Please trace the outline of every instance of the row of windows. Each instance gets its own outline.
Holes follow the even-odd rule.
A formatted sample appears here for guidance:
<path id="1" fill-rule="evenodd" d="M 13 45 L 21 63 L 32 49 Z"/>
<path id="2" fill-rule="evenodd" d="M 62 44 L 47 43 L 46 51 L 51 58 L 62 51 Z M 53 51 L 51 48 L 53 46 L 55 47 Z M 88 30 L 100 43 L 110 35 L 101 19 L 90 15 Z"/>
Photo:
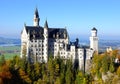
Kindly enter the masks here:
<path id="1" fill-rule="evenodd" d="M 40 60 L 44 59 L 44 57 L 42 56 L 37 58 Z"/>
<path id="2" fill-rule="evenodd" d="M 33 45 L 32 43 L 31 47 L 44 47 L 45 46 L 41 44 L 40 44 L 37 46 L 37 44 Z M 46 48 L 47 46 L 47 44 L 45 44 Z"/>
<path id="3" fill-rule="evenodd" d="M 31 42 L 44 42 L 44 40 L 31 40 Z"/>
<path id="4" fill-rule="evenodd" d="M 39 48 L 40 49 L 36 49 L 36 51 L 43 51 L 43 49 Z"/>
<path id="5" fill-rule="evenodd" d="M 62 51 L 61 54 L 65 54 L 65 52 L 63 53 Z"/>
<path id="6" fill-rule="evenodd" d="M 44 53 L 44 52 L 40 53 L 36 53 L 36 56 L 41 55 L 45 54 Z M 47 51 L 46 54 L 48 54 Z"/>
<path id="7" fill-rule="evenodd" d="M 33 45 L 32 43 L 31 47 L 37 47 L 37 44 Z M 39 44 L 38 47 L 44 47 L 44 45 Z"/>
<path id="8" fill-rule="evenodd" d="M 39 55 L 45 54 L 43 52 L 41 53 L 36 53 L 36 56 Z"/>
<path id="9" fill-rule="evenodd" d="M 36 51 L 43 51 L 45 49 L 40 48 L 36 48 Z M 34 49 L 31 49 L 32 52 Z"/>

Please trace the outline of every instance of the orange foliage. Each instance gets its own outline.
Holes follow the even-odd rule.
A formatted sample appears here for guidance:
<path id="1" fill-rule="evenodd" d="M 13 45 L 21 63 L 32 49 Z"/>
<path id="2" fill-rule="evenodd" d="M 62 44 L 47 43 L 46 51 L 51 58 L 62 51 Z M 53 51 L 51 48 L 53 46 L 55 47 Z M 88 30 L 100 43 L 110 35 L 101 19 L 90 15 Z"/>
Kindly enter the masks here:
<path id="1" fill-rule="evenodd" d="M 0 72 L 0 84 L 4 83 L 2 82 L 9 80 L 7 79 L 11 79 L 12 75 L 9 70 L 9 66 L 5 64 L 2 66 L 1 65 Z"/>

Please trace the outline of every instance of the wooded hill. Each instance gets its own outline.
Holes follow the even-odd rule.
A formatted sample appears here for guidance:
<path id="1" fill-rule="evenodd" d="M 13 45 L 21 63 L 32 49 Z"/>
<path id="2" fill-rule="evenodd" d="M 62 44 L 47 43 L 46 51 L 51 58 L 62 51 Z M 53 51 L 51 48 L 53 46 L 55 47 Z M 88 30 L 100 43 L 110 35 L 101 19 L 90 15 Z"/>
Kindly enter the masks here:
<path id="1" fill-rule="evenodd" d="M 116 84 L 120 83 L 120 68 L 119 63 L 116 63 L 114 62 L 116 58 L 120 58 L 119 50 L 114 50 L 108 53 L 106 52 L 102 54 L 94 54 L 94 56 L 92 60 L 92 66 L 89 73 L 82 73 L 84 72 L 77 69 L 79 68 L 73 68 L 71 60 L 66 60 L 66 62 L 58 56 L 58 57 L 54 59 L 52 55 L 49 58 L 48 63 L 37 63 L 31 64 L 25 60 L 27 59 L 25 58 L 22 59 L 18 57 L 20 56 L 13 56 L 15 57 L 11 60 L 5 60 L 4 56 L 1 56 L 0 61 L 0 84 Z"/>

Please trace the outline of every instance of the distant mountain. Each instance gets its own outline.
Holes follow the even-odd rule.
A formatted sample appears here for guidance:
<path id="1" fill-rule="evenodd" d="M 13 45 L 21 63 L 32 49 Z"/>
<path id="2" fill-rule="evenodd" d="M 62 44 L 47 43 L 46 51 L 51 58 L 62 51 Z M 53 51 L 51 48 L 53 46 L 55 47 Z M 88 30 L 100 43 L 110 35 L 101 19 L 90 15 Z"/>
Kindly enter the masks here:
<path id="1" fill-rule="evenodd" d="M 111 39 L 113 40 L 107 39 L 99 39 L 99 50 L 101 51 L 105 51 L 107 49 L 105 48 L 112 47 L 112 49 L 120 49 L 120 40 L 119 39 L 117 40 L 118 39 L 115 40 Z M 81 45 L 89 45 L 89 40 L 87 39 L 81 39 L 80 42 Z"/>
<path id="2" fill-rule="evenodd" d="M 21 44 L 21 43 L 20 39 L 14 39 L 8 38 L 0 37 L 0 45 L 9 44 Z"/>
<path id="3" fill-rule="evenodd" d="M 105 48 L 112 47 L 114 49 L 120 49 L 120 40 L 113 40 L 103 39 L 99 39 L 99 49 L 100 51 L 104 51 L 107 49 Z M 8 38 L 0 37 L 0 46 L 8 46 L 21 45 L 21 40 L 19 39 L 14 39 Z M 81 39 L 79 40 L 80 44 L 81 45 L 85 45 L 89 46 L 89 39 Z M 74 39 L 71 40 L 72 42 L 76 40 Z"/>

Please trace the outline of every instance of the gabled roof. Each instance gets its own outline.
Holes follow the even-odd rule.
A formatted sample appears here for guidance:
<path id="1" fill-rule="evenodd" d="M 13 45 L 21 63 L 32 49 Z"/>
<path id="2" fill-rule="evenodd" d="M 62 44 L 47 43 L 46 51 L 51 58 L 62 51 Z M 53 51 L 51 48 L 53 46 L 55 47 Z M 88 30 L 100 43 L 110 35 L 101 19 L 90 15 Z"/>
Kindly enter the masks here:
<path id="1" fill-rule="evenodd" d="M 43 39 L 44 38 L 43 33 L 44 35 L 44 28 L 39 26 L 25 26 L 25 27 L 27 34 L 31 35 L 30 36 L 30 39 L 34 39 L 32 38 L 37 39 Z M 60 38 L 58 39 L 63 39 L 67 37 L 68 36 L 67 31 L 65 28 L 48 28 L 48 37 L 53 39 Z"/>
<path id="2" fill-rule="evenodd" d="M 59 39 L 63 39 L 66 38 L 68 34 L 67 35 L 67 30 L 64 28 L 49 28 L 48 30 L 49 34 L 49 38 L 57 38 L 57 35 Z M 66 37 L 65 36 L 66 34 Z"/>
<path id="3" fill-rule="evenodd" d="M 44 38 L 43 33 L 44 31 L 42 27 L 38 26 L 39 27 L 35 26 L 26 26 L 27 35 L 28 33 L 30 35 L 30 39 L 34 39 L 32 38 L 36 39 L 40 39 Z"/>

